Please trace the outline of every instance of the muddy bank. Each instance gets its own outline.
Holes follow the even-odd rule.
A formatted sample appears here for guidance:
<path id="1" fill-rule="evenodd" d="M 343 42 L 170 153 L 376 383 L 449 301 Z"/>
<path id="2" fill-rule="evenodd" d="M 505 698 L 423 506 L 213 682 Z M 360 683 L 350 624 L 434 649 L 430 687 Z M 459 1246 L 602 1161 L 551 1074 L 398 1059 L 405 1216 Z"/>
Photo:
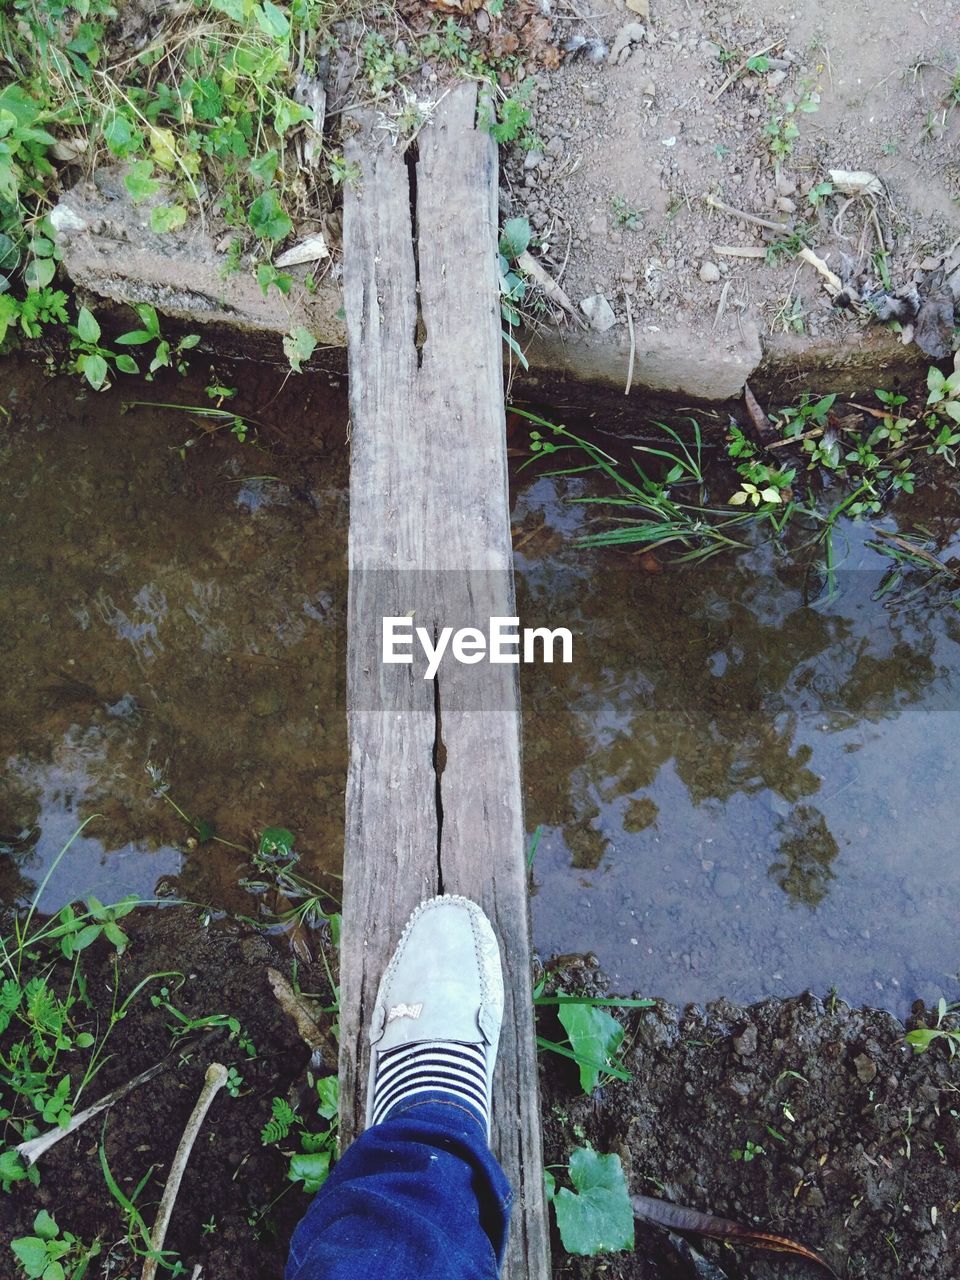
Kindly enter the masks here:
<path id="1" fill-rule="evenodd" d="M 550 1054 L 541 1059 L 547 1165 L 566 1165 L 572 1149 L 585 1143 L 620 1155 L 631 1192 L 673 1200 L 795 1237 L 820 1250 L 844 1279 L 906 1277 L 953 1280 L 960 1259 L 951 1216 L 960 1196 L 960 1148 L 956 1102 L 960 1085 L 960 1058 L 951 1063 L 942 1044 L 917 1057 L 903 1044 L 903 1025 L 884 1012 L 851 1010 L 841 1000 L 807 996 L 744 1007 L 723 1002 L 681 1011 L 670 1005 L 624 1015 L 630 1083 L 612 1081 L 588 1098 L 580 1094 L 573 1065 Z M 312 1052 L 275 998 L 266 973 L 271 965 L 297 981 L 324 1032 L 331 1029 L 331 989 L 324 960 L 336 964 L 328 936 L 310 935 L 313 959 L 294 962 L 285 937 L 267 938 L 229 919 L 211 920 L 191 908 L 173 907 L 128 918 L 131 945 L 119 964 L 119 990 L 125 994 L 145 978 L 145 991 L 111 1035 L 111 1056 L 88 1092 L 87 1103 L 159 1061 L 164 1071 L 110 1111 L 103 1141 L 109 1168 L 127 1194 L 152 1170 L 137 1203 L 149 1224 L 172 1156 L 210 1061 L 220 1061 L 243 1077 L 234 1096 L 219 1094 L 191 1159 L 167 1240 L 187 1268 L 243 1280 L 279 1280 L 290 1233 L 309 1198 L 286 1178 L 293 1138 L 264 1146 L 260 1133 L 271 1117 L 275 1096 L 287 1100 L 315 1133 L 324 1128 L 308 1078 Z M 0 1236 L 24 1234 L 41 1206 L 86 1242 L 98 1235 L 117 1275 L 139 1268 L 125 1240 L 124 1217 L 105 1187 L 99 1156 L 100 1120 L 60 1143 L 42 1160 L 40 1188 L 20 1186 L 0 1200 Z M 555 1276 L 666 1280 L 693 1275 L 658 1233 L 640 1229 L 635 1253 L 574 1260 L 554 1241 Z M 703 1246 L 727 1277 L 790 1280 L 813 1274 L 807 1265 Z M 88 958 L 91 1025 L 109 1015 L 114 968 L 109 948 L 98 942 Z M 193 1019 L 223 1014 L 239 1021 L 239 1037 L 225 1028 L 194 1032 L 173 1046 L 169 1012 L 149 1002 L 166 987 L 169 1001 Z M 604 982 L 590 962 L 568 962 L 550 977 L 568 990 L 600 992 Z M 750 1141 L 763 1150 L 747 1163 L 732 1156 Z M 541 1032 L 557 1037 L 551 1013 L 542 1010 Z M 328 1069 L 314 1064 L 315 1080 Z"/>
<path id="2" fill-rule="evenodd" d="M 571 1146 L 589 1142 L 599 1151 L 619 1153 L 631 1192 L 665 1199 L 796 1238 L 819 1251 L 841 1277 L 953 1279 L 960 1263 L 954 1216 L 960 1194 L 960 1130 L 956 1105 L 960 1083 L 960 1058 L 951 1061 L 943 1043 L 919 1057 L 903 1042 L 904 1026 L 884 1011 L 851 1009 L 839 998 L 807 995 L 745 1007 L 722 1001 L 681 1011 L 668 1003 L 629 1017 L 624 1063 L 634 1075 L 630 1084 L 612 1080 L 590 1099 L 577 1094 L 574 1072 L 550 1054 L 543 1061 L 546 1164 L 565 1163 Z M 579 1262 L 555 1253 L 555 1274 L 652 1279 L 703 1274 L 684 1269 L 659 1232 L 639 1228 L 635 1254 Z M 703 1251 L 722 1266 L 715 1276 L 793 1279 L 817 1274 L 809 1264 L 703 1244 Z M 759 1149 L 751 1160 L 748 1143 Z"/>

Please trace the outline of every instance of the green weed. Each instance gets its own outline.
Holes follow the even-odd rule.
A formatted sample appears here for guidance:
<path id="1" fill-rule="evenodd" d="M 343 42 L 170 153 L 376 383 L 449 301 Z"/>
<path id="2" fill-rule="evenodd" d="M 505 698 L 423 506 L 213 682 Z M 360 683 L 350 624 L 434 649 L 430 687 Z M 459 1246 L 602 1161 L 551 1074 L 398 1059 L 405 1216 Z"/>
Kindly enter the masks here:
<path id="1" fill-rule="evenodd" d="M 316 1096 L 316 1117 L 325 1122 L 325 1127 L 319 1132 L 311 1131 L 304 1120 L 285 1099 L 274 1097 L 271 1102 L 271 1118 L 263 1127 L 261 1133 L 261 1145 L 283 1148 L 285 1144 L 292 1144 L 284 1152 L 288 1160 L 288 1181 L 299 1185 L 306 1194 L 314 1194 L 326 1180 L 336 1152 L 338 1101 L 338 1080 L 334 1075 L 317 1079 L 308 1071 L 308 1085 Z"/>
<path id="2" fill-rule="evenodd" d="M 15 1238 L 10 1242 L 10 1248 L 16 1259 L 19 1273 L 28 1280 L 83 1280 L 91 1260 L 100 1255 L 100 1242 L 95 1240 L 91 1245 L 85 1245 L 69 1231 L 63 1231 L 47 1210 L 41 1209 L 34 1219 L 32 1235 Z"/>
<path id="3" fill-rule="evenodd" d="M 918 1028 L 906 1034 L 905 1041 L 911 1045 L 916 1053 L 924 1053 L 936 1040 L 943 1040 L 947 1047 L 951 1058 L 955 1056 L 960 1046 L 960 1029 L 956 1025 L 948 1027 L 944 1025 L 947 1019 L 960 1013 L 960 1004 L 949 1004 L 942 997 L 938 1002 L 936 1022 L 932 1028 Z"/>

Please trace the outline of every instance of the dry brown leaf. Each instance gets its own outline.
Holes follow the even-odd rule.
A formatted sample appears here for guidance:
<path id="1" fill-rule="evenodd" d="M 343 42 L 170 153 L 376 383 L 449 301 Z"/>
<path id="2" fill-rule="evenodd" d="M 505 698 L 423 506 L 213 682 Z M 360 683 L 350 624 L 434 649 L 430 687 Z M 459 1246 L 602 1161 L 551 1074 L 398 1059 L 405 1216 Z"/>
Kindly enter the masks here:
<path id="1" fill-rule="evenodd" d="M 642 1196 L 632 1196 L 635 1215 L 643 1221 L 675 1231 L 689 1232 L 746 1246 L 803 1258 L 815 1264 L 839 1280 L 832 1268 L 817 1253 L 790 1238 L 759 1231 L 734 1221 L 707 1214 L 663 1200 Z"/>

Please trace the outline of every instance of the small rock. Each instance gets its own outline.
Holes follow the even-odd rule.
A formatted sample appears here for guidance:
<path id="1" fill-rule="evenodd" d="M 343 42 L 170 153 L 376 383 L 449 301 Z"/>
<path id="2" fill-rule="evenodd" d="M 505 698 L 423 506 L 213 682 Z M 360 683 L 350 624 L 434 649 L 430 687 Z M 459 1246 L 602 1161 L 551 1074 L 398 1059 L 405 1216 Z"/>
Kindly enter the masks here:
<path id="1" fill-rule="evenodd" d="M 526 155 L 524 159 L 524 169 L 529 170 L 536 169 L 543 163 L 544 157 L 542 153 L 535 150 L 530 150 Z"/>
<path id="2" fill-rule="evenodd" d="M 872 1058 L 865 1054 L 860 1054 L 854 1060 L 854 1066 L 860 1083 L 869 1084 L 877 1077 L 877 1067 Z"/>
<path id="3" fill-rule="evenodd" d="M 715 283 L 719 281 L 721 277 L 719 266 L 711 260 L 706 260 L 702 262 L 699 271 L 699 278 L 705 283 Z"/>
<path id="4" fill-rule="evenodd" d="M 609 54 L 609 61 L 616 66 L 626 61 L 632 51 L 633 46 L 640 43 L 644 40 L 646 33 L 644 26 L 640 23 L 630 22 L 622 27 L 615 38 Z"/>
<path id="5" fill-rule="evenodd" d="M 490 17 L 486 10 L 482 8 L 477 11 L 475 19 L 477 30 L 482 34 L 486 33 L 490 27 Z"/>
<path id="6" fill-rule="evenodd" d="M 740 877 L 730 871 L 722 870 L 716 874 L 713 889 L 719 898 L 732 898 L 739 892 L 741 885 Z"/>
<path id="7" fill-rule="evenodd" d="M 733 1049 L 740 1057 L 748 1057 L 756 1053 L 758 1044 L 758 1030 L 755 1024 L 749 1022 L 740 1033 L 733 1038 Z"/>
<path id="8" fill-rule="evenodd" d="M 766 78 L 766 86 L 770 89 L 774 89 L 784 82 L 786 78 L 786 70 L 778 69 L 770 72 Z"/>
<path id="9" fill-rule="evenodd" d="M 777 196 L 775 203 L 775 207 L 782 212 L 793 213 L 796 211 L 796 203 L 792 198 L 785 196 Z"/>
<path id="10" fill-rule="evenodd" d="M 553 157 L 557 157 L 562 154 L 564 147 L 563 139 L 558 134 L 549 139 L 545 146 L 545 150 L 547 154 Z"/>
<path id="11" fill-rule="evenodd" d="M 587 226 L 587 230 L 590 235 L 599 238 L 606 237 L 608 229 L 608 224 L 606 216 L 601 213 L 597 213 L 590 221 Z"/>
<path id="12" fill-rule="evenodd" d="M 646 80 L 641 86 L 640 90 L 641 94 L 652 99 L 656 97 L 656 87 L 653 80 Z"/>
<path id="13" fill-rule="evenodd" d="M 604 332 L 610 329 L 615 323 L 615 315 L 609 303 L 603 294 L 598 293 L 583 299 L 580 303 L 580 308 L 594 331 Z"/>

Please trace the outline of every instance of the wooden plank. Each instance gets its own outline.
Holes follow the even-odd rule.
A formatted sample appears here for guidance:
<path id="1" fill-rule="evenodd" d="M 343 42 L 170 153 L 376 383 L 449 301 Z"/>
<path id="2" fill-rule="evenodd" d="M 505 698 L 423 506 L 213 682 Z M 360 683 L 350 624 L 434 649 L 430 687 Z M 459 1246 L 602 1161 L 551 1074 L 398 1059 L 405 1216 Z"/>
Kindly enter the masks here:
<path id="1" fill-rule="evenodd" d="M 418 138 L 416 150 L 402 154 L 366 114 L 347 148 L 347 161 L 358 166 L 361 178 L 344 196 L 344 277 L 350 375 L 351 481 L 348 682 L 349 762 L 341 967 L 341 1126 L 345 1143 L 361 1129 L 368 1062 L 367 1028 L 380 975 L 406 918 L 419 901 L 439 891 L 465 894 L 483 904 L 500 937 L 505 972 L 506 1006 L 494 1097 L 494 1148 L 511 1181 L 516 1199 L 505 1274 L 517 1280 L 548 1280 L 549 1263 L 530 967 L 530 947 L 521 788 L 517 667 L 508 665 L 462 666 L 447 659 L 433 680 L 422 679 L 422 665 L 387 665 L 381 661 L 381 619 L 409 614 L 431 634 L 444 626 L 487 625 L 490 617 L 515 616 L 506 461 L 496 243 L 498 219 L 496 149 L 486 130 L 476 128 L 476 88 L 465 83 L 448 94 Z"/>

